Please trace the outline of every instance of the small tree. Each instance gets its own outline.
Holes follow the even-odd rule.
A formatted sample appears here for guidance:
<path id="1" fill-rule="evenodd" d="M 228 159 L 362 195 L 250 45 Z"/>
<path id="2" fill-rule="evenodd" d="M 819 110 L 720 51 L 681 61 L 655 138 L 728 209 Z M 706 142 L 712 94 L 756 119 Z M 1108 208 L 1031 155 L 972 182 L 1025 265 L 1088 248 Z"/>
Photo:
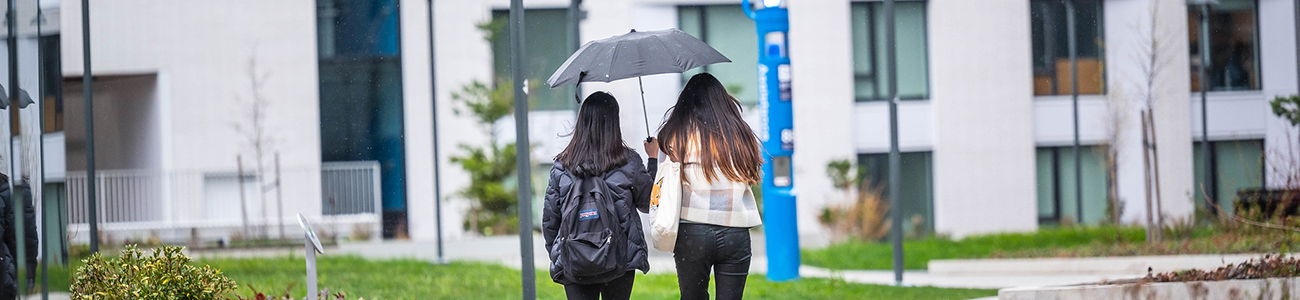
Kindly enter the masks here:
<path id="1" fill-rule="evenodd" d="M 1107 191 L 1106 222 L 1115 225 L 1116 229 L 1115 236 L 1117 242 L 1123 241 L 1119 225 L 1122 221 L 1123 206 L 1119 198 L 1118 187 L 1118 167 L 1120 163 L 1120 149 L 1123 149 L 1125 136 L 1124 131 L 1128 126 L 1131 114 L 1128 100 L 1120 89 L 1115 88 L 1106 97 L 1106 107 L 1108 112 L 1105 116 L 1105 137 L 1104 144 L 1096 149 L 1104 158 L 1104 170 L 1106 171 Z"/>
<path id="2" fill-rule="evenodd" d="M 1144 178 L 1147 184 L 1146 208 L 1147 212 L 1147 238 L 1149 242 L 1160 241 L 1163 225 L 1163 213 L 1161 202 L 1157 144 L 1155 137 L 1156 130 L 1154 119 L 1150 114 L 1155 111 L 1161 98 L 1169 97 L 1167 89 L 1160 84 L 1166 70 L 1172 63 L 1178 51 L 1186 51 L 1184 47 L 1180 50 L 1176 44 L 1167 42 L 1180 33 L 1165 29 L 1159 18 L 1160 1 L 1152 1 L 1149 10 L 1150 20 L 1146 27 L 1135 26 L 1134 30 L 1139 32 L 1136 59 L 1140 61 L 1138 79 L 1136 83 L 1135 95 L 1145 116 L 1140 118 L 1142 131 L 1144 156 L 1149 155 L 1149 160 L 1144 158 Z"/>
<path id="3" fill-rule="evenodd" d="M 250 92 L 244 103 L 243 119 L 235 122 L 233 126 L 236 131 L 244 137 L 246 146 L 253 152 L 256 189 L 260 194 L 261 214 L 263 225 L 268 223 L 266 190 L 262 188 L 265 183 L 265 157 L 269 155 L 276 142 L 267 123 L 268 110 L 270 102 L 263 92 L 270 73 L 259 69 L 256 57 L 256 49 L 248 61 L 248 76 Z M 268 238 L 270 226 L 264 225 L 262 229 L 262 238 Z M 241 189 L 243 188 L 243 174 L 238 174 L 236 180 Z"/>

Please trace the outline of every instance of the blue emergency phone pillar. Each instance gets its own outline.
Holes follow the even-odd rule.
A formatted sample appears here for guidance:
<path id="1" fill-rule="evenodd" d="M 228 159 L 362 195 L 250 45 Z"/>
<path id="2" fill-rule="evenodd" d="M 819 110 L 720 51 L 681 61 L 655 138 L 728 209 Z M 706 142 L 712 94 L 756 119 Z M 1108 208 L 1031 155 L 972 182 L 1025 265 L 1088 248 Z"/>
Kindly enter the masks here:
<path id="1" fill-rule="evenodd" d="M 763 167 L 764 178 L 762 187 L 764 226 L 768 263 L 768 278 L 774 281 L 796 280 L 799 276 L 800 257 L 795 196 L 793 192 L 792 163 L 791 158 L 794 150 L 790 60 L 787 45 L 787 35 L 789 30 L 788 9 L 781 7 L 779 0 L 765 0 L 763 9 L 753 10 L 748 0 L 744 0 L 742 6 L 746 14 L 755 21 L 760 54 L 758 67 L 760 104 L 766 111 L 765 135 L 760 137 L 766 150 L 765 163 Z"/>

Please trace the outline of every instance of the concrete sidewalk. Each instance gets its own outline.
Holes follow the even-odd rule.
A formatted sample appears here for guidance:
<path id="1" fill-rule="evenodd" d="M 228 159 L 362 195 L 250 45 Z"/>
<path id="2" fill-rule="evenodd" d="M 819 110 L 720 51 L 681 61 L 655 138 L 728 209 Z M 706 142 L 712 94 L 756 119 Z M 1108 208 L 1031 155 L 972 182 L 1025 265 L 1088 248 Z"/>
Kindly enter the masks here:
<path id="1" fill-rule="evenodd" d="M 1025 286 L 1063 285 L 1096 282 L 1108 279 L 1129 278 L 1133 275 L 1120 274 L 1062 275 L 1048 275 L 980 274 L 976 275 L 958 274 L 932 274 L 926 271 L 906 271 L 904 278 L 904 286 L 927 286 L 957 288 L 1001 288 Z M 465 260 L 499 263 L 516 268 L 521 266 L 519 242 L 517 236 L 499 236 L 447 241 L 445 248 L 445 259 L 450 261 Z M 346 254 L 378 259 L 409 258 L 436 261 L 436 242 L 391 241 L 382 243 L 344 244 L 331 251 L 327 249 L 327 255 Z M 832 271 L 827 269 L 803 265 L 800 269 L 802 277 L 834 278 L 856 283 L 894 285 L 892 270 Z M 763 235 L 752 235 L 753 256 L 749 272 L 755 274 L 765 274 L 768 268 Z M 651 273 L 666 274 L 675 274 L 675 264 L 671 254 L 651 249 L 649 257 Z M 534 265 L 537 270 L 547 270 L 550 264 L 541 236 L 534 236 Z"/>
<path id="2" fill-rule="evenodd" d="M 963 288 L 996 289 L 1029 286 L 1055 286 L 1099 282 L 1105 280 L 1132 278 L 1137 276 L 1120 274 L 1110 275 L 955 275 L 933 274 L 929 272 L 920 270 L 910 270 L 904 272 L 903 286 L 926 286 L 948 288 Z M 800 269 L 801 276 L 807 277 L 832 278 L 854 283 L 869 284 L 894 285 L 894 273 L 889 270 L 854 270 L 836 271 L 804 265 Z"/>
<path id="3" fill-rule="evenodd" d="M 1072 273 L 1014 272 L 971 273 L 972 268 L 958 268 L 964 261 L 946 261 L 946 271 L 932 272 L 920 270 L 905 271 L 903 282 L 904 286 L 928 286 L 950 288 L 977 288 L 992 289 L 1029 286 L 1048 286 L 1078 284 L 1136 277 L 1142 275 L 1129 272 L 1101 273 L 1097 272 Z M 497 236 L 450 240 L 446 241 L 443 260 L 450 261 L 477 261 L 502 264 L 515 268 L 521 267 L 520 244 L 517 236 Z M 325 255 L 353 255 L 374 259 L 409 258 L 434 262 L 438 260 L 436 243 L 428 241 L 386 241 L 379 243 L 347 243 L 327 249 Z M 802 266 L 800 270 L 803 277 L 835 278 L 855 283 L 894 285 L 892 270 L 862 270 L 836 271 L 810 266 Z M 303 249 L 297 248 L 282 249 L 254 249 L 242 250 L 195 251 L 190 254 L 200 258 L 216 257 L 258 257 L 294 255 L 302 255 Z M 763 235 L 753 235 L 752 240 L 753 255 L 750 272 L 754 274 L 765 274 L 768 268 Z M 671 254 L 650 249 L 649 254 L 651 273 L 664 274 L 675 274 L 675 264 Z M 534 267 L 542 271 L 549 269 L 549 260 L 541 236 L 533 235 Z M 969 262 L 971 266 L 989 266 L 1004 261 L 1010 266 L 1023 266 L 1023 260 L 981 260 Z M 1124 264 L 1115 267 L 1093 266 L 1099 270 L 1112 269 L 1131 269 L 1132 262 L 1105 258 L 1091 263 L 1103 263 L 1110 259 L 1110 264 Z M 1201 264 L 1212 259 L 1200 257 L 1196 261 Z M 1069 258 L 1055 265 L 1070 265 Z M 1162 261 L 1180 261 L 1179 257 L 1172 257 Z M 992 268 L 1000 271 L 1007 268 Z"/>

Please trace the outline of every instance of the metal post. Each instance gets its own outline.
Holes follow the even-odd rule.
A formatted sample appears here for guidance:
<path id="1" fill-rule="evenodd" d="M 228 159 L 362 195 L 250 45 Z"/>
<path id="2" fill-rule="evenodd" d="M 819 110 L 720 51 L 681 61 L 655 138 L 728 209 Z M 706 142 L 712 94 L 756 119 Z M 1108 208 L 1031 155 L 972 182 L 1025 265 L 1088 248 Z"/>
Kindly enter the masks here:
<path id="1" fill-rule="evenodd" d="M 523 299 L 531 300 L 536 298 L 536 292 L 533 253 L 532 224 L 530 153 L 528 130 L 528 100 L 524 85 L 526 78 L 524 61 L 525 55 L 525 41 L 524 26 L 525 14 L 522 4 L 522 0 L 512 0 L 510 8 L 510 25 L 512 78 L 515 110 L 516 138 L 517 193 L 518 199 L 519 228 L 520 248 L 522 261 L 521 266 L 521 279 Z"/>
<path id="2" fill-rule="evenodd" d="M 276 226 L 279 230 L 279 239 L 285 239 L 286 237 L 284 230 L 284 222 L 282 193 L 283 185 L 281 173 L 281 165 L 280 154 L 278 151 L 275 155 L 275 183 L 277 202 L 277 213 L 279 220 L 278 224 Z"/>
<path id="3" fill-rule="evenodd" d="M 17 130 L 21 138 L 21 118 L 18 112 L 21 108 L 22 102 L 20 98 L 17 63 L 18 63 L 17 42 L 17 1 L 12 0 L 8 2 L 8 16 L 7 21 L 8 33 L 7 40 L 9 71 L 9 82 L 10 88 L 8 92 L 10 101 L 8 115 L 11 126 L 17 123 L 19 128 L 12 128 L 4 135 L 8 138 L 4 141 L 8 147 L 10 156 L 14 154 L 13 132 Z M 33 270 L 28 269 L 26 263 L 26 252 L 24 211 L 25 195 L 21 185 L 22 168 L 14 159 L 15 157 L 8 157 L 10 162 L 9 175 L 9 183 L 11 188 L 10 211 L 13 215 L 13 228 L 17 244 L 15 256 L 15 269 L 24 274 L 30 274 Z M 22 278 L 15 278 L 20 296 L 26 291 L 25 287 L 26 283 L 25 276 L 17 276 Z M 26 155 L 32 155 L 29 153 L 22 153 Z M 18 122 L 13 122 L 16 117 Z"/>
<path id="4" fill-rule="evenodd" d="M 1202 184 L 1215 182 L 1212 178 L 1213 172 L 1211 146 L 1208 136 L 1208 114 L 1207 95 L 1210 85 L 1208 70 L 1210 66 L 1209 27 L 1209 4 L 1203 4 L 1201 7 L 1200 26 L 1200 51 L 1201 65 L 1199 69 L 1200 85 L 1202 128 L 1202 140 L 1203 176 L 1204 180 Z M 1219 212 L 1216 206 L 1212 204 L 1211 196 L 1208 192 L 1214 190 L 1214 187 L 1197 188 L 1202 191 L 1208 208 L 1218 216 Z"/>
<path id="5" fill-rule="evenodd" d="M 38 73 L 38 83 L 37 99 L 38 130 L 39 176 L 34 176 L 41 191 L 39 197 L 34 197 L 34 201 L 39 201 L 40 205 L 41 220 L 38 243 L 41 258 L 40 262 L 41 284 L 41 300 L 48 300 L 49 296 L 48 271 L 48 263 L 49 259 L 48 246 L 49 241 L 46 214 L 46 203 L 44 195 L 45 191 L 44 141 L 43 136 L 45 128 L 44 116 L 45 104 L 45 75 L 47 71 L 45 67 L 45 54 L 42 47 L 41 41 L 43 30 L 44 16 L 38 0 L 37 11 L 37 49 Z"/>
<path id="6" fill-rule="evenodd" d="M 83 56 L 83 92 L 85 112 L 87 171 L 86 179 L 87 185 L 87 198 L 89 233 L 91 253 L 97 253 L 99 249 L 99 242 L 96 180 L 95 153 L 93 107 L 93 75 L 91 62 L 89 12 L 89 0 L 81 0 Z"/>
<path id="7" fill-rule="evenodd" d="M 582 0 L 570 0 L 568 11 L 567 37 L 568 41 L 568 53 L 575 53 L 581 46 L 579 26 L 583 16 L 581 9 L 581 4 Z M 580 106 L 577 101 L 573 102 L 569 102 L 575 115 L 578 113 Z M 575 89 L 575 95 L 579 95 L 579 100 L 581 93 L 580 87 L 581 79 L 573 88 Z"/>
<path id="8" fill-rule="evenodd" d="M 903 223 L 901 193 L 901 155 L 899 147 L 898 128 L 898 102 L 896 77 L 895 0 L 887 0 L 884 2 L 886 31 L 886 70 L 888 85 L 890 140 L 890 152 L 888 157 L 889 171 L 889 195 L 892 224 L 891 229 L 891 239 L 893 246 L 893 266 L 895 285 L 899 286 L 903 284 L 904 257 L 903 248 Z"/>
<path id="9" fill-rule="evenodd" d="M 437 263 L 445 263 L 444 248 L 443 241 L 441 195 L 440 177 L 441 171 L 440 167 L 438 119 L 436 79 L 435 33 L 434 20 L 434 0 L 428 0 L 429 11 L 428 26 L 429 34 L 430 64 L 431 116 L 432 150 L 434 174 L 433 190 L 434 190 L 436 233 L 437 249 Z"/>
<path id="10" fill-rule="evenodd" d="M 765 149 L 762 184 L 764 228 L 768 261 L 768 278 L 773 281 L 785 281 L 799 278 L 800 259 L 798 225 L 792 161 L 795 146 L 794 139 L 790 60 L 788 53 L 787 37 L 789 32 L 789 14 L 787 9 L 778 5 L 768 6 L 766 2 L 761 10 L 754 10 L 748 1 L 742 1 L 742 7 L 746 14 L 755 21 L 759 49 L 758 82 L 759 96 L 766 111 L 767 132 L 760 137 Z"/>
<path id="11" fill-rule="evenodd" d="M 1084 216 L 1083 208 L 1082 185 L 1082 174 L 1079 115 L 1079 97 L 1077 61 L 1076 14 L 1073 0 L 1064 0 L 1066 9 L 1067 29 L 1067 43 L 1070 66 L 1071 89 L 1073 112 L 1073 153 L 1075 164 L 1075 175 L 1076 217 L 1075 224 L 1082 224 Z"/>
<path id="12" fill-rule="evenodd" d="M 307 299 L 312 300 L 316 300 L 318 299 L 317 295 L 319 292 L 317 284 L 316 255 L 317 250 L 312 241 L 311 231 L 305 231 L 304 235 L 306 255 L 307 296 Z"/>

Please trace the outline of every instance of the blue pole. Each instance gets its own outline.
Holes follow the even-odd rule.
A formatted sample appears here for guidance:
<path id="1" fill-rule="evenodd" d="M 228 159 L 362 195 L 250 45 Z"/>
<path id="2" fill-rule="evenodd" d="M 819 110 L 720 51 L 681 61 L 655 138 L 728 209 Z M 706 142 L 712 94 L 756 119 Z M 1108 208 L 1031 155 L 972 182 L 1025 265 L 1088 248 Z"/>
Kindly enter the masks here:
<path id="1" fill-rule="evenodd" d="M 762 185 L 764 225 L 768 263 L 768 278 L 773 281 L 784 281 L 799 278 L 800 259 L 795 196 L 793 192 L 792 164 L 793 142 L 793 122 L 792 118 L 790 64 L 787 48 L 787 39 L 789 27 L 788 10 L 778 6 L 753 11 L 748 0 L 744 0 L 742 6 L 748 16 L 755 20 L 760 54 L 758 63 L 760 103 L 766 110 L 766 136 L 761 136 L 767 154 L 763 168 L 764 179 Z"/>

